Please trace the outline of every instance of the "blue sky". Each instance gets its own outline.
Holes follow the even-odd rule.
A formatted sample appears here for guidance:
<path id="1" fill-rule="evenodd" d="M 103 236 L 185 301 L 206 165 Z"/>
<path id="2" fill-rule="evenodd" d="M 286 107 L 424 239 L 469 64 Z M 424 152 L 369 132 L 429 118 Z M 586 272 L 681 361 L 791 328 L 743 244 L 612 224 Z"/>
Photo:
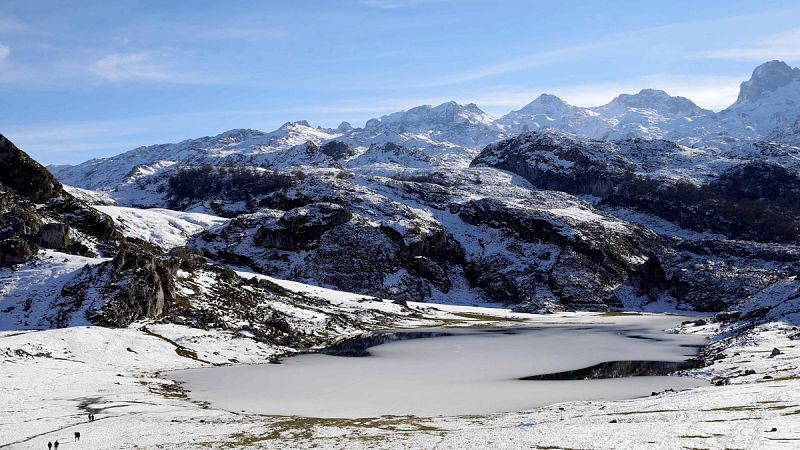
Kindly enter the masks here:
<path id="1" fill-rule="evenodd" d="M 753 68 L 766 60 L 781 59 L 796 67 L 800 61 L 800 2 L 794 1 L 504 1 L 437 0 L 241 1 L 70 1 L 4 0 L 0 13 L 0 131 L 43 163 L 75 163 L 94 157 L 113 155 L 137 146 L 215 134 L 233 128 L 275 129 L 286 121 L 305 119 L 315 125 L 335 126 L 344 119 L 359 127 L 369 118 L 423 104 L 437 104 L 444 101 L 473 102 L 496 117 L 524 105 L 543 92 L 556 94 L 573 104 L 589 107 L 607 102 L 617 94 L 652 87 L 692 99 L 701 106 L 718 110 L 734 102 L 740 81 L 748 78 Z"/>

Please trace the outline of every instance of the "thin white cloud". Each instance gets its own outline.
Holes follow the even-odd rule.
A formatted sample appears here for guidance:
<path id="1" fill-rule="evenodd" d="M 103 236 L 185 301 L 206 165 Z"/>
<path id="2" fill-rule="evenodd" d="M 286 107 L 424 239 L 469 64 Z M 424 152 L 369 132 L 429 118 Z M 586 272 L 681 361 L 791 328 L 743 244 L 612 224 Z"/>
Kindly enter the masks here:
<path id="1" fill-rule="evenodd" d="M 145 52 L 133 52 L 129 53 L 115 53 L 109 54 L 98 60 L 90 67 L 91 72 L 98 76 L 111 81 L 144 81 L 178 83 L 201 83 L 211 81 L 194 74 L 176 72 L 166 65 L 156 60 L 153 54 Z"/>
<path id="2" fill-rule="evenodd" d="M 537 51 L 479 67 L 471 68 L 430 79 L 417 85 L 407 86 L 422 88 L 448 86 L 526 70 L 551 66 L 555 64 L 580 60 L 581 58 L 594 56 L 603 51 L 611 52 L 626 48 L 628 44 L 640 43 L 648 38 L 660 40 L 671 33 L 680 33 L 705 27 L 730 27 L 751 21 L 757 17 L 762 19 L 779 13 L 775 11 L 766 11 L 756 15 L 740 15 L 671 23 L 611 35 L 566 46 Z M 774 38 L 788 47 L 795 41 L 794 51 L 800 54 L 800 47 L 797 43 L 797 35 L 788 33 Z M 677 59 L 683 59 L 686 55 L 672 55 Z"/>
<path id="3" fill-rule="evenodd" d="M 6 59 L 7 59 L 11 52 L 11 50 L 8 46 L 1 44 L 0 45 L 0 64 L 4 63 Z"/>
<path id="4" fill-rule="evenodd" d="M 795 28 L 767 36 L 757 40 L 753 43 L 749 43 L 741 46 L 733 47 L 721 48 L 702 53 L 698 56 L 703 58 L 737 60 L 740 61 L 763 61 L 776 59 L 791 60 L 800 59 L 800 28 Z"/>
<path id="5" fill-rule="evenodd" d="M 24 32 L 30 31 L 27 26 L 15 20 L 8 18 L 0 18 L 0 34 L 10 34 Z"/>
<path id="6" fill-rule="evenodd" d="M 423 88 L 445 86 L 482 79 L 498 75 L 529 69 L 548 66 L 557 63 L 572 60 L 618 43 L 616 39 L 609 40 L 536 52 L 497 63 L 448 75 L 443 77 L 438 77 L 414 86 Z"/>

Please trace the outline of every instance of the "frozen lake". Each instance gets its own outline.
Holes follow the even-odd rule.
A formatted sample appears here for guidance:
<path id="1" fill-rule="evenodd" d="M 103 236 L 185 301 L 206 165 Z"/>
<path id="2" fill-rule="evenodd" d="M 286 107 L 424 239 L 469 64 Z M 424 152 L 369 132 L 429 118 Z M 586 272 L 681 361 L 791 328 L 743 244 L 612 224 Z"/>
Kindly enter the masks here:
<path id="1" fill-rule="evenodd" d="M 556 374 L 545 380 L 527 379 L 540 375 L 571 371 L 614 361 L 647 361 L 680 362 L 692 357 L 705 341 L 703 337 L 669 334 L 661 330 L 678 324 L 685 316 L 625 316 L 570 323 L 548 322 L 545 318 L 512 328 L 431 329 L 426 331 L 447 335 L 393 341 L 365 349 L 370 355 L 361 357 L 311 354 L 288 358 L 281 364 L 249 365 L 196 369 L 173 372 L 171 378 L 184 382 L 191 399 L 207 401 L 219 408 L 265 414 L 323 417 L 372 417 L 384 415 L 416 415 L 420 416 L 482 414 L 517 411 L 565 401 L 626 399 L 649 395 L 652 391 L 677 390 L 706 385 L 702 380 L 672 376 L 631 376 L 615 378 L 632 366 L 640 374 L 647 370 L 648 363 L 602 365 L 598 371 L 581 371 L 576 376 L 583 378 L 590 372 L 601 379 L 560 379 L 572 374 Z M 355 342 L 354 350 L 348 353 L 359 353 L 364 349 Z"/>

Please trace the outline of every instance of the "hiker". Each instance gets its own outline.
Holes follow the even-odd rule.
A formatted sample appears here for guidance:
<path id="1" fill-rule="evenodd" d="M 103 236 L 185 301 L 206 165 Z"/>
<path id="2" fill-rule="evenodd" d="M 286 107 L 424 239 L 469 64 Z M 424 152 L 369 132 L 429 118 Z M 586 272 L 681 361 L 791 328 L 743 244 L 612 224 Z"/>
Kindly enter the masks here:
<path id="1" fill-rule="evenodd" d="M 52 450 L 52 447 L 53 445 L 51 441 L 49 441 L 48 444 L 48 449 L 51 450 Z"/>
<path id="2" fill-rule="evenodd" d="M 80 436 L 81 436 L 80 432 L 74 432 L 74 435 L 75 441 L 79 441 L 80 440 Z"/>
<path id="3" fill-rule="evenodd" d="M 59 446 L 59 442 L 56 440 L 54 443 L 54 449 L 57 450 Z"/>

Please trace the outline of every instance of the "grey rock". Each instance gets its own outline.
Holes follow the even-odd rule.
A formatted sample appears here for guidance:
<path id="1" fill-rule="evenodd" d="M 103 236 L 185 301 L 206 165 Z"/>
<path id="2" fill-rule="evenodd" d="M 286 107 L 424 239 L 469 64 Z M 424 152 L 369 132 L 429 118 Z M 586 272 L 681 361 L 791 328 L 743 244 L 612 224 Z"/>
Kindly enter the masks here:
<path id="1" fill-rule="evenodd" d="M 29 242 L 19 237 L 13 237 L 0 241 L 0 266 L 9 266 L 26 262 L 32 258 L 37 252 L 36 247 Z"/>
<path id="2" fill-rule="evenodd" d="M 38 244 L 46 248 L 58 250 L 63 250 L 68 248 L 70 244 L 70 239 L 69 235 L 70 229 L 68 225 L 60 223 L 48 223 L 42 225 L 38 230 L 36 238 Z"/>

